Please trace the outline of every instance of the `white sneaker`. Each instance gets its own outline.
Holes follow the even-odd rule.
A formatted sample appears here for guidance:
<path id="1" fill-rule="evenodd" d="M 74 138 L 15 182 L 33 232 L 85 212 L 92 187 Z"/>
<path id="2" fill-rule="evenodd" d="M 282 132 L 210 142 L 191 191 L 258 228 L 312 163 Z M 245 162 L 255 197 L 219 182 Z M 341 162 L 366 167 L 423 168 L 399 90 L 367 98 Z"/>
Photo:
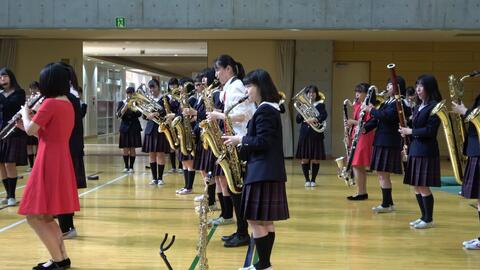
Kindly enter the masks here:
<path id="1" fill-rule="evenodd" d="M 225 225 L 229 225 L 234 223 L 234 219 L 233 218 L 225 219 L 222 217 L 218 218 L 215 222 L 214 220 L 213 225 L 219 225 L 217 226 Z"/>
<path id="2" fill-rule="evenodd" d="M 134 169 L 133 168 L 129 168 L 131 169 L 128 169 L 128 173 L 134 173 Z"/>
<path id="3" fill-rule="evenodd" d="M 172 168 L 171 169 L 167 171 L 170 173 L 175 173 L 176 171 L 176 169 Z"/>
<path id="4" fill-rule="evenodd" d="M 471 250 L 480 250 L 480 241 L 478 239 L 474 239 L 474 241 L 468 241 L 468 243 L 464 245 L 465 248 Z"/>
<path id="5" fill-rule="evenodd" d="M 418 220 L 411 221 L 409 224 L 410 226 L 414 226 L 422 221 L 421 219 L 416 219 Z"/>
<path id="6" fill-rule="evenodd" d="M 152 179 L 149 184 L 152 185 L 157 185 L 158 184 L 158 180 Z"/>
<path id="7" fill-rule="evenodd" d="M 67 232 L 65 234 L 64 232 L 62 236 L 64 240 L 67 239 L 71 239 L 77 236 L 77 234 L 76 229 L 71 229 Z"/>
<path id="8" fill-rule="evenodd" d="M 128 168 L 124 168 L 122 171 L 122 172 L 126 173 L 130 170 Z"/>
<path id="9" fill-rule="evenodd" d="M 464 247 L 465 246 L 469 244 L 471 244 L 477 241 L 480 241 L 478 240 L 480 239 L 476 238 L 471 240 L 465 241 L 462 243 Z"/>
<path id="10" fill-rule="evenodd" d="M 183 187 L 181 188 L 176 190 L 176 194 L 178 194 L 186 188 Z"/>
<path id="11" fill-rule="evenodd" d="M 316 182 L 312 181 L 311 183 L 310 181 L 310 187 L 315 187 L 316 186 Z"/>
<path id="12" fill-rule="evenodd" d="M 179 168 L 175 171 L 180 174 L 183 173 L 183 169 Z"/>
<path id="13" fill-rule="evenodd" d="M 9 198 L 7 202 L 7 205 L 10 206 L 15 206 L 17 203 L 15 198 Z"/>
<path id="14" fill-rule="evenodd" d="M 375 207 L 372 207 L 372 211 L 375 213 L 389 213 L 395 211 L 395 209 L 394 205 L 392 205 L 388 207 L 384 207 L 381 205 L 379 205 Z"/>
<path id="15" fill-rule="evenodd" d="M 220 208 L 215 202 L 215 204 L 208 206 L 209 210 L 209 211 L 213 212 L 214 211 L 219 211 L 220 209 Z"/>
<path id="16" fill-rule="evenodd" d="M 416 229 L 424 229 L 433 228 L 434 226 L 433 220 L 432 222 L 428 222 L 428 223 L 422 220 L 423 221 L 421 221 L 413 226 Z"/>
<path id="17" fill-rule="evenodd" d="M 180 195 L 187 195 L 192 193 L 192 190 L 190 189 L 184 189 L 180 191 L 177 193 Z"/>
<path id="18" fill-rule="evenodd" d="M 8 199 L 6 198 L 0 200 L 0 204 L 7 204 L 8 203 Z"/>
<path id="19" fill-rule="evenodd" d="M 218 222 L 216 221 L 220 219 L 223 217 L 218 217 L 216 218 L 212 218 L 207 221 L 207 224 L 210 225 L 214 224 L 216 222 Z"/>
<path id="20" fill-rule="evenodd" d="M 198 195 L 200 196 L 196 196 L 194 199 L 194 202 L 201 202 L 203 200 L 204 196 L 205 195 Z"/>
<path id="21" fill-rule="evenodd" d="M 243 268 L 239 268 L 239 270 L 257 270 L 254 265 L 250 265 L 250 266 Z M 272 266 L 264 269 L 262 270 L 273 270 L 273 267 Z"/>
<path id="22" fill-rule="evenodd" d="M 158 186 L 164 185 L 165 184 L 164 181 L 165 180 L 159 179 L 158 182 Z"/>
<path id="23" fill-rule="evenodd" d="M 310 181 L 306 181 L 304 186 L 306 187 L 310 187 L 311 186 L 311 182 Z"/>

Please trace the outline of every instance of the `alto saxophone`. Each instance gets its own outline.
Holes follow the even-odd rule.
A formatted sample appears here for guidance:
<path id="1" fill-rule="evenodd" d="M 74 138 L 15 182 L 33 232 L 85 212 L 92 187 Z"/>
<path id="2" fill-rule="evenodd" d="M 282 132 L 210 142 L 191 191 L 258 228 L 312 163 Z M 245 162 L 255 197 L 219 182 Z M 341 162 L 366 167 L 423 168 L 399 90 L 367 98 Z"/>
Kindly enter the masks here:
<path id="1" fill-rule="evenodd" d="M 167 140 L 169 143 L 171 149 L 177 149 L 179 145 L 178 137 L 175 128 L 173 128 L 170 123 L 169 125 L 166 121 L 159 125 L 159 132 L 163 132 L 166 136 Z M 166 95 L 164 95 L 162 99 L 166 113 L 167 114 L 171 113 L 171 110 L 170 105 L 168 99 Z"/>
<path id="2" fill-rule="evenodd" d="M 210 171 L 208 174 L 208 179 L 203 192 L 203 198 L 200 202 L 199 209 L 199 237 L 197 245 L 197 256 L 199 260 L 199 270 L 205 270 L 209 269 L 207 256 L 208 234 L 208 214 L 209 210 L 208 201 L 208 187 L 212 177 L 212 173 Z"/>
<path id="3" fill-rule="evenodd" d="M 195 152 L 195 144 L 193 136 L 193 131 L 191 126 L 190 117 L 186 115 L 181 116 L 177 116 L 172 122 L 172 126 L 177 130 L 178 137 L 180 144 L 180 150 L 182 154 L 186 156 L 190 154 L 190 155 L 194 156 Z M 180 93 L 180 102 L 181 110 L 183 110 L 190 107 L 188 100 L 189 96 L 186 92 L 186 85 L 191 82 L 187 82 L 184 86 L 182 93 Z"/>

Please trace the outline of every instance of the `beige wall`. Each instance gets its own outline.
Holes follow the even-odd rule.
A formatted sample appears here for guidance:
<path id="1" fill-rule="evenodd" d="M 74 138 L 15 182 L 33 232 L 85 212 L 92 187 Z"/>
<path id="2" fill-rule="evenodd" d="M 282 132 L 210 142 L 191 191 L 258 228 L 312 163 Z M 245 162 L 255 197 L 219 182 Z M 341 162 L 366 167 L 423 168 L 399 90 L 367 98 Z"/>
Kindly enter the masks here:
<path id="1" fill-rule="evenodd" d="M 26 90 L 31 81 L 38 80 L 42 67 L 51 62 L 56 62 L 62 59 L 69 59 L 69 64 L 75 68 L 80 85 L 82 85 L 83 42 L 76 40 L 18 40 L 17 47 L 17 52 L 15 72 L 17 79 L 22 87 Z"/>
<path id="2" fill-rule="evenodd" d="M 389 63 L 395 63 L 397 74 L 403 76 L 406 80 L 408 86 L 413 86 L 417 77 L 423 74 L 432 74 L 437 78 L 443 98 L 449 99 L 447 79 L 449 75 L 453 74 L 460 77 L 473 71 L 480 68 L 480 42 L 334 42 L 334 61 L 344 62 L 361 61 L 370 62 L 370 74 L 371 82 L 379 87 L 379 89 L 384 89 L 386 82 L 390 75 L 385 66 Z M 476 96 L 480 91 L 480 79 L 477 78 L 464 81 L 465 93 L 464 102 L 467 106 L 471 106 Z M 442 155 L 447 156 L 446 144 L 443 135 L 443 130 L 440 131 L 439 139 Z"/>
<path id="3" fill-rule="evenodd" d="M 222 54 L 228 54 L 243 65 L 246 73 L 257 68 L 262 68 L 269 72 L 275 84 L 278 85 L 279 79 L 277 68 L 278 62 L 275 55 L 276 50 L 279 44 L 276 40 L 263 40 L 259 41 L 253 40 L 208 40 L 208 65 L 211 66 L 215 58 Z"/>

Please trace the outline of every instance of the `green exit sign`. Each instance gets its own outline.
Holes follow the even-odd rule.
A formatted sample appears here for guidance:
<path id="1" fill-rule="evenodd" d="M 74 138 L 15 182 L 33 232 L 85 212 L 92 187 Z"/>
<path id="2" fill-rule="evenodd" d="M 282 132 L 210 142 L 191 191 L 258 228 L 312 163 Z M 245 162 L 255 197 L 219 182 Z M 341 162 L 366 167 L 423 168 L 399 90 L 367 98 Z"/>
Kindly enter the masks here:
<path id="1" fill-rule="evenodd" d="M 125 17 L 117 17 L 115 18 L 116 28 L 126 28 L 126 21 Z"/>

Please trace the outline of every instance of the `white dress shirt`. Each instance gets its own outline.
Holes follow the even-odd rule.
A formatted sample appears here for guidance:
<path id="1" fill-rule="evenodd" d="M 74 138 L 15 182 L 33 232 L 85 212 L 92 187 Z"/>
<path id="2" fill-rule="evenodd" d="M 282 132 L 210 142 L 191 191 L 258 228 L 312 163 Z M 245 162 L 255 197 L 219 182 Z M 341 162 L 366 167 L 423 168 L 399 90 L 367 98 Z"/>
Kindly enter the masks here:
<path id="1" fill-rule="evenodd" d="M 240 79 L 233 79 L 236 77 L 231 77 L 226 83 L 223 88 L 223 90 L 220 94 L 220 98 L 223 103 L 224 101 L 224 111 L 226 111 L 234 105 L 243 97 L 247 95 L 244 85 Z M 231 111 L 230 110 L 229 116 L 231 117 L 234 115 L 244 115 L 245 117 L 242 122 L 232 122 L 232 124 L 235 134 L 243 136 L 247 134 L 247 123 L 252 117 L 256 109 L 254 104 L 246 100 Z"/>

